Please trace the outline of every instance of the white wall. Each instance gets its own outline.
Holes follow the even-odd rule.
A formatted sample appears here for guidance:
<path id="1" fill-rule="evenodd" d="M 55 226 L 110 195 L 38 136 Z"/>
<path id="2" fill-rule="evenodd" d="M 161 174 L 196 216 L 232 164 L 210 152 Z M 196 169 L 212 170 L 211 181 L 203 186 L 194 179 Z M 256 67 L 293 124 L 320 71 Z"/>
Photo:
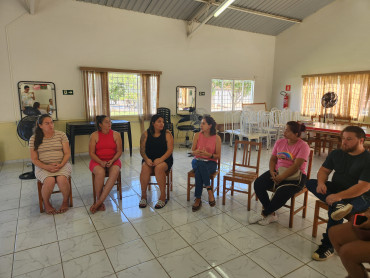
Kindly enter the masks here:
<path id="1" fill-rule="evenodd" d="M 196 33 L 192 39 L 187 38 L 185 30 L 185 22 L 156 16 L 152 16 L 108 7 L 69 0 L 38 0 L 34 16 L 28 13 L 20 0 L 6 0 L 1 2 L 0 28 L 0 95 L 4 101 L 0 101 L 1 121 L 6 122 L 18 120 L 18 104 L 16 84 L 20 80 L 49 81 L 56 83 L 57 94 L 58 118 L 63 120 L 84 118 L 84 104 L 81 75 L 78 67 L 85 66 L 149 70 L 162 70 L 160 105 L 168 107 L 175 113 L 176 85 L 195 85 L 198 91 L 206 91 L 206 96 L 197 98 L 197 105 L 210 111 L 210 90 L 212 78 L 224 78 L 255 79 L 255 102 L 270 102 L 274 57 L 275 37 L 209 26 L 205 26 Z M 74 96 L 63 96 L 61 91 L 67 89 L 74 90 Z"/>
<path id="2" fill-rule="evenodd" d="M 276 39 L 274 74 L 273 91 L 272 90 L 273 105 L 281 108 L 283 100 L 279 93 L 288 84 L 292 85 L 292 91 L 290 100 L 290 108 L 299 112 L 301 103 L 302 75 L 307 74 L 370 70 L 370 57 L 369 53 L 370 45 L 370 0 L 337 0 L 304 20 L 302 24 L 298 24 L 278 35 Z"/>

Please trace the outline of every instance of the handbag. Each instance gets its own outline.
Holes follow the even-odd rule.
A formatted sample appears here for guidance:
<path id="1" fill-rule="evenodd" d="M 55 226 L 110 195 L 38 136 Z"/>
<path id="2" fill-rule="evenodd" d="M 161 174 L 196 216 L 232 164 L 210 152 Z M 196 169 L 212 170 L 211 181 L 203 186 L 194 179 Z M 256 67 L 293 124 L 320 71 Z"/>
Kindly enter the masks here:
<path id="1" fill-rule="evenodd" d="M 283 180 L 287 180 L 290 181 L 293 180 L 300 180 L 301 178 L 301 171 L 299 170 L 298 169 L 295 173 L 288 177 Z M 286 167 L 279 167 L 278 170 L 279 175 L 284 173 L 288 168 Z"/>

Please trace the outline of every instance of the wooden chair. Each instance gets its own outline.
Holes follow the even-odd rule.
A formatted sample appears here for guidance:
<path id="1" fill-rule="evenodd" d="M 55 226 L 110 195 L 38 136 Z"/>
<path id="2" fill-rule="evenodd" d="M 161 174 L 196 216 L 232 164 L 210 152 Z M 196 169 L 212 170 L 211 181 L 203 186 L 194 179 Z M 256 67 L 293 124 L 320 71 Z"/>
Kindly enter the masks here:
<path id="1" fill-rule="evenodd" d="M 217 195 L 219 195 L 220 174 L 220 164 L 221 158 L 219 158 L 217 162 L 217 168 L 215 172 L 210 175 L 211 183 L 211 187 L 214 193 L 214 180 L 217 176 Z M 195 187 L 195 183 L 193 184 L 191 184 L 191 178 L 195 178 L 195 174 L 194 170 L 190 170 L 188 173 L 187 184 L 187 201 L 190 201 L 190 193 L 191 189 Z"/>
<path id="2" fill-rule="evenodd" d="M 43 201 L 42 192 L 41 194 L 43 183 L 41 181 L 37 180 L 38 192 L 39 199 L 40 213 L 43 213 L 44 211 L 44 205 Z M 68 178 L 68 179 L 70 187 L 69 202 L 69 206 L 72 207 L 73 207 L 72 189 L 71 184 L 71 177 Z M 59 193 L 62 191 L 58 190 L 57 191 L 53 191 L 52 194 Z"/>
<path id="3" fill-rule="evenodd" d="M 310 147 L 313 142 L 314 146 L 314 154 L 318 153 L 319 157 L 321 154 L 321 147 L 326 145 L 326 135 L 322 135 L 319 133 L 315 133 L 313 137 L 312 135 L 311 137 L 310 132 L 307 132 L 307 138 L 302 140 L 307 142 Z M 312 117 L 311 115 L 311 120 L 314 121 L 323 122 L 324 116 L 322 115 L 313 115 Z"/>
<path id="4" fill-rule="evenodd" d="M 321 217 L 320 214 L 320 208 L 322 208 L 326 210 L 328 210 L 328 204 L 325 203 L 320 200 L 316 200 L 315 206 L 314 219 L 312 233 L 312 237 L 316 237 L 317 235 L 318 224 L 319 225 L 325 223 L 329 222 L 328 221 L 327 219 Z"/>
<path id="5" fill-rule="evenodd" d="M 334 116 L 334 120 L 333 123 L 336 124 L 347 125 L 351 124 L 351 117 L 344 117 Z"/>
<path id="6" fill-rule="evenodd" d="M 370 151 L 370 142 L 366 142 L 365 140 L 364 144 L 364 148 L 369 151 Z"/>
<path id="7" fill-rule="evenodd" d="M 173 188 L 173 184 L 172 167 L 171 169 L 166 171 L 166 199 L 169 200 L 170 200 L 170 189 L 172 192 Z M 152 182 L 150 181 L 148 185 L 148 189 L 150 192 L 151 188 L 151 185 L 159 184 L 156 182 Z M 153 173 L 152 172 L 151 177 L 155 177 L 155 174 Z"/>
<path id="8" fill-rule="evenodd" d="M 248 196 L 248 211 L 250 210 L 251 200 L 255 193 L 252 194 L 252 184 L 258 176 L 259 172 L 259 167 L 262 145 L 262 143 L 259 143 L 247 141 L 242 141 L 236 140 L 234 148 L 234 152 L 233 165 L 232 170 L 225 174 L 223 180 L 223 197 L 222 204 L 225 205 L 226 193 L 230 190 L 233 197 L 234 191 L 247 194 Z M 249 190 L 245 191 L 234 189 L 234 182 L 248 184 L 248 189 Z M 251 155 L 253 146 L 257 147 L 257 152 L 256 163 L 254 164 L 251 163 Z M 241 162 L 237 162 L 238 145 L 241 145 L 242 160 Z M 226 187 L 226 182 L 231 180 L 231 187 L 229 188 Z"/>
<path id="9" fill-rule="evenodd" d="M 294 215 L 301 211 L 302 209 L 302 218 L 305 218 L 308 205 L 307 206 L 308 196 L 308 190 L 305 186 L 300 192 L 298 192 L 291 197 L 290 201 L 290 205 L 286 205 L 286 204 L 283 206 L 290 209 L 289 228 L 293 228 Z M 312 168 L 313 150 L 311 149 L 310 151 L 309 158 L 307 166 L 307 180 L 310 179 L 311 169 Z M 295 208 L 295 199 L 302 194 L 304 194 L 304 200 L 303 205 L 296 209 Z"/>
<path id="10" fill-rule="evenodd" d="M 122 199 L 122 194 L 121 177 L 121 173 L 120 171 L 116 181 L 115 185 L 117 185 L 117 190 L 119 193 L 119 197 L 121 201 Z M 94 203 L 96 202 L 96 198 L 95 183 L 94 184 L 95 176 L 93 172 L 92 175 L 92 179 L 93 189 L 93 193 Z M 109 172 L 106 168 L 105 177 L 109 177 Z"/>
<path id="11" fill-rule="evenodd" d="M 328 222 L 328 219 L 326 219 L 320 216 L 320 208 L 325 209 L 327 212 L 329 208 L 328 205 L 328 204 L 320 200 L 316 200 L 315 206 L 314 219 L 312 233 L 312 237 L 316 237 L 317 235 L 318 225 L 323 224 Z M 349 221 L 352 215 L 348 215 L 345 217 L 343 217 Z"/>

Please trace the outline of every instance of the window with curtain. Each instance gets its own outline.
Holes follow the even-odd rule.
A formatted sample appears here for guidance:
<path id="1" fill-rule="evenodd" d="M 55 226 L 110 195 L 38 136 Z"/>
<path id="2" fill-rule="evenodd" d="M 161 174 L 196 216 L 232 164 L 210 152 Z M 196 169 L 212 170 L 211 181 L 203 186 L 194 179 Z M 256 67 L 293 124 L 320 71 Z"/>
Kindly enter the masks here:
<path id="1" fill-rule="evenodd" d="M 160 72 L 113 69 L 80 67 L 83 74 L 86 109 L 86 116 L 87 120 L 94 121 L 96 115 L 103 114 L 111 116 L 138 115 L 143 129 L 144 124 L 144 120 L 148 120 L 156 111 L 159 99 Z"/>
<path id="2" fill-rule="evenodd" d="M 334 116 L 345 117 L 350 117 L 355 120 L 363 120 L 364 117 L 368 116 L 369 110 L 369 106 L 370 72 L 364 73 L 343 73 L 335 74 L 303 76 L 302 102 L 301 107 L 301 114 L 304 116 L 321 115 L 325 113 L 325 108 L 322 106 L 321 101 L 323 95 L 328 92 L 335 92 L 338 97 L 338 103 L 333 107 L 327 109 L 327 113 Z"/>
<path id="3" fill-rule="evenodd" d="M 142 98 L 142 83 L 140 74 L 120 73 L 108 73 L 108 77 L 110 112 L 111 116 L 130 115 L 138 115 L 142 114 L 143 107 L 142 106 L 143 99 Z"/>
<path id="4" fill-rule="evenodd" d="M 212 95 L 211 100 L 211 112 L 220 111 L 233 111 L 242 110 L 242 104 L 249 103 L 253 103 L 254 95 L 254 81 L 248 80 L 230 80 L 216 79 L 212 79 L 212 86 L 211 91 Z"/>

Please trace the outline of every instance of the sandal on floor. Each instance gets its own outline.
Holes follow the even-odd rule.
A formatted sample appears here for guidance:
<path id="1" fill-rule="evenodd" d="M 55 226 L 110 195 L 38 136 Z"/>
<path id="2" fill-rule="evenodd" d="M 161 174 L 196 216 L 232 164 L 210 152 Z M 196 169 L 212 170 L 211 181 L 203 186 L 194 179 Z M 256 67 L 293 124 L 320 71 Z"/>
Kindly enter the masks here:
<path id="1" fill-rule="evenodd" d="M 139 208 L 145 208 L 147 205 L 147 200 L 145 199 L 141 199 L 139 203 Z"/>
<path id="2" fill-rule="evenodd" d="M 212 207 L 214 207 L 216 204 L 215 198 L 213 201 L 209 201 L 209 205 Z M 211 187 L 210 187 L 206 189 L 208 190 L 206 191 L 213 191 Z"/>
<path id="3" fill-rule="evenodd" d="M 157 204 L 155 205 L 155 209 L 160 209 L 164 207 L 166 205 L 167 201 L 168 200 L 162 201 L 163 200 L 158 200 Z"/>
<path id="4" fill-rule="evenodd" d="M 192 207 L 192 211 L 194 212 L 198 211 L 201 207 L 202 206 L 202 202 L 200 199 L 200 202 L 198 206 L 193 205 Z"/>

